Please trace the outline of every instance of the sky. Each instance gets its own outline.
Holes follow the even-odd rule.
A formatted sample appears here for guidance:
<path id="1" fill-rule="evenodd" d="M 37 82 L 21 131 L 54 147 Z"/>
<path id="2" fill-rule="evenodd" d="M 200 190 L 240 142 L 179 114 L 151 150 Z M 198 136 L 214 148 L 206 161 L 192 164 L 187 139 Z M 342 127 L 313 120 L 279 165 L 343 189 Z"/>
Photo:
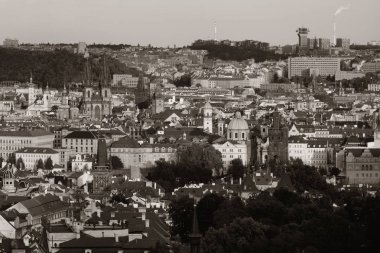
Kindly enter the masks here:
<path id="1" fill-rule="evenodd" d="M 75 43 L 82 41 L 89 43 L 110 43 L 117 44 L 122 43 L 135 45 L 172 46 L 179 46 L 190 45 L 195 39 L 214 39 L 214 21 L 217 25 L 217 39 L 243 40 L 248 39 L 263 41 L 274 45 L 297 44 L 296 29 L 301 26 L 309 27 L 311 37 L 333 38 L 333 24 L 335 20 L 337 37 L 350 38 L 352 43 L 363 44 L 373 40 L 380 40 L 380 16 L 378 11 L 380 7 L 380 0 L 0 0 L 0 42 L 7 38 L 16 38 L 22 43 Z M 333 15 L 340 7 L 347 7 L 338 16 Z"/>

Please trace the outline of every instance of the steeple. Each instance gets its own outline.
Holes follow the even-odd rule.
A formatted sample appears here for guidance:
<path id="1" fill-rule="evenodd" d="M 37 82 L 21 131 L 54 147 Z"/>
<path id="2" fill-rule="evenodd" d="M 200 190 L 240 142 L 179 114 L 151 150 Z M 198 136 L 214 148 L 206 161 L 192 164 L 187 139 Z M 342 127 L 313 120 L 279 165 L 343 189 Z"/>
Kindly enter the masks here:
<path id="1" fill-rule="evenodd" d="M 200 241 L 202 236 L 199 229 L 198 219 L 197 216 L 196 206 L 194 203 L 193 219 L 192 228 L 192 232 L 189 236 L 190 241 L 191 253 L 200 253 Z"/>

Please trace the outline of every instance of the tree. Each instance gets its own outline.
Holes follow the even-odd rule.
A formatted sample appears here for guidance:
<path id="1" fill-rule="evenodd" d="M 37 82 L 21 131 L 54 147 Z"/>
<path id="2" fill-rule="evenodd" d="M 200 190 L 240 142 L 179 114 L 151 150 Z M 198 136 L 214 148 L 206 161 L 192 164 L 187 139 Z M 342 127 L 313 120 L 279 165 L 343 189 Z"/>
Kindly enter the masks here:
<path id="1" fill-rule="evenodd" d="M 51 109 L 52 112 L 57 112 L 57 111 L 59 107 L 57 105 L 53 105 Z"/>
<path id="2" fill-rule="evenodd" d="M 240 158 L 236 158 L 231 161 L 231 165 L 229 166 L 228 173 L 231 174 L 234 179 L 237 179 L 242 178 L 246 169 L 246 168 L 243 164 L 242 160 Z"/>
<path id="3" fill-rule="evenodd" d="M 9 154 L 9 155 L 7 159 L 7 163 L 16 164 L 16 158 L 14 153 L 13 153 Z"/>
<path id="4" fill-rule="evenodd" d="M 329 172 L 331 176 L 338 176 L 340 174 L 341 170 L 339 168 L 333 167 L 331 168 L 329 168 Z"/>
<path id="5" fill-rule="evenodd" d="M 202 240 L 202 252 L 208 253 L 212 253 L 219 252 L 217 253 L 232 252 L 240 253 L 259 252 L 268 252 L 265 248 L 267 240 L 265 233 L 268 229 L 268 227 L 262 224 L 255 221 L 251 218 L 236 218 L 232 223 L 225 227 L 218 229 L 219 230 L 212 229 L 207 232 L 205 236 Z"/>
<path id="6" fill-rule="evenodd" d="M 25 165 L 23 160 L 22 157 L 19 157 L 16 162 L 16 168 L 19 169 L 23 170 L 25 169 Z"/>
<path id="7" fill-rule="evenodd" d="M 249 213 L 248 213 L 244 203 L 240 198 L 237 197 L 230 200 L 226 200 L 220 204 L 218 209 L 214 213 L 213 221 L 213 225 L 215 228 L 219 228 L 229 224 L 235 219 L 238 217 L 245 217 L 249 216 Z"/>
<path id="8" fill-rule="evenodd" d="M 52 157 L 48 157 L 45 162 L 44 165 L 44 169 L 47 170 L 52 170 L 53 168 L 53 162 L 51 158 Z"/>
<path id="9" fill-rule="evenodd" d="M 190 233 L 192 228 L 192 224 L 194 200 L 189 198 L 190 197 L 186 196 L 179 199 L 174 200 L 170 205 L 169 214 L 172 220 L 171 234 L 174 238 L 178 234 L 183 241 L 187 241 L 189 233 Z"/>
<path id="10" fill-rule="evenodd" d="M 213 226 L 214 213 L 219 207 L 221 203 L 225 201 L 224 197 L 214 193 L 213 193 L 205 195 L 198 203 L 197 206 L 197 214 L 199 222 L 199 226 L 200 230 L 203 234 L 212 226 Z"/>
<path id="11" fill-rule="evenodd" d="M 44 169 L 44 164 L 42 160 L 43 159 L 39 159 L 39 161 L 38 159 L 36 163 L 36 167 L 37 171 L 39 169 Z"/>
<path id="12" fill-rule="evenodd" d="M 2 166 L 2 164 L 4 160 L 3 157 L 0 156 L 0 169 Z"/>
<path id="13" fill-rule="evenodd" d="M 193 143 L 187 149 L 178 153 L 178 165 L 184 169 L 179 172 L 181 173 L 180 177 L 185 181 L 185 183 L 193 181 L 207 183 L 211 178 L 213 170 L 219 171 L 223 166 L 221 153 L 217 150 L 211 145 L 204 145 Z"/>
<path id="14" fill-rule="evenodd" d="M 124 167 L 124 165 L 121 160 L 118 156 L 111 156 L 111 164 L 112 168 L 116 170 L 119 169 L 123 169 Z"/>
<path id="15" fill-rule="evenodd" d="M 190 87 L 191 85 L 191 75 L 189 74 L 185 74 L 183 75 L 179 78 L 175 79 L 173 82 L 176 87 Z"/>

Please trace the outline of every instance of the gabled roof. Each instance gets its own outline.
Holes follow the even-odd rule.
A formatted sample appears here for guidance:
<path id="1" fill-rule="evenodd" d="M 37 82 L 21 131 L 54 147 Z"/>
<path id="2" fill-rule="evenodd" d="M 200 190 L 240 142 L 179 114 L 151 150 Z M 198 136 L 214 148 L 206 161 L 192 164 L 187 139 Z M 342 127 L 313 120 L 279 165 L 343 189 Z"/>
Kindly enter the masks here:
<path id="1" fill-rule="evenodd" d="M 96 133 L 98 132 L 90 131 L 75 131 L 68 134 L 68 135 L 63 138 L 68 139 L 94 139 L 103 138 L 105 137 L 101 134 Z"/>
<path id="2" fill-rule="evenodd" d="M 136 140 L 128 136 L 124 136 L 126 137 L 123 137 L 117 141 L 112 143 L 111 146 L 111 148 L 140 148 L 141 146 Z"/>
<path id="3" fill-rule="evenodd" d="M 67 203 L 63 202 L 56 196 L 49 194 L 45 194 L 47 195 L 41 195 L 31 199 L 20 202 L 28 211 L 32 216 L 42 215 L 59 209 L 67 207 Z"/>
<path id="4" fill-rule="evenodd" d="M 53 133 L 47 131 L 42 129 L 34 129 L 36 130 L 32 130 L 14 131 L 3 131 L 5 130 L 0 131 L 0 136 L 4 136 L 9 137 L 9 136 L 20 137 L 36 137 L 40 136 L 53 135 Z"/>
<path id="5" fill-rule="evenodd" d="M 15 152 L 18 153 L 27 153 L 44 154 L 55 154 L 60 153 L 55 150 L 50 148 L 49 148 L 31 147 L 26 147 L 28 148 L 23 148 Z"/>

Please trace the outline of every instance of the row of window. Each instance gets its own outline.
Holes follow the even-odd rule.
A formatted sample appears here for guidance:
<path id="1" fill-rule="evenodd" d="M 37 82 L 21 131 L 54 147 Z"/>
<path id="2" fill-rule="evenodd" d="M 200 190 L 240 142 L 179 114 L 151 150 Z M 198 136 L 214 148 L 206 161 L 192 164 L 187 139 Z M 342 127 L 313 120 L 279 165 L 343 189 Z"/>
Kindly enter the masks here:
<path id="1" fill-rule="evenodd" d="M 229 149 L 229 152 L 235 152 L 234 149 Z M 222 152 L 225 153 L 227 152 L 226 149 L 222 149 Z M 242 151 L 242 149 L 238 149 L 238 152 L 241 153 Z"/>
<path id="2" fill-rule="evenodd" d="M 9 144 L 16 144 L 14 143 L 19 144 L 17 143 L 26 144 L 31 144 L 31 140 L 27 140 L 27 139 L 25 140 L 23 139 L 19 141 L 20 140 L 12 140 L 4 139 L 0 139 L 0 143 Z"/>
<path id="3" fill-rule="evenodd" d="M 362 172 L 361 177 L 372 177 L 372 173 L 363 173 Z M 378 173 L 374 173 L 374 177 L 378 177 Z M 356 177 L 360 177 L 360 174 L 358 173 L 357 172 Z"/>
<path id="4" fill-rule="evenodd" d="M 241 155 L 237 155 L 236 159 L 237 158 L 240 158 L 241 160 L 242 156 Z M 230 155 L 229 158 L 234 158 L 235 156 L 234 155 Z M 222 155 L 222 158 L 226 158 L 227 156 L 226 155 Z"/>
<path id="5" fill-rule="evenodd" d="M 85 144 L 88 145 L 89 145 L 88 139 L 85 139 Z M 73 145 L 73 139 L 70 139 L 70 146 L 71 145 Z M 83 143 L 83 139 L 80 139 L 80 144 L 83 145 L 84 141 Z M 75 139 L 75 144 L 78 145 L 78 139 Z M 90 145 L 93 145 L 93 139 L 90 140 Z M 66 145 L 68 145 L 69 143 L 68 144 L 69 139 L 66 139 Z"/>

